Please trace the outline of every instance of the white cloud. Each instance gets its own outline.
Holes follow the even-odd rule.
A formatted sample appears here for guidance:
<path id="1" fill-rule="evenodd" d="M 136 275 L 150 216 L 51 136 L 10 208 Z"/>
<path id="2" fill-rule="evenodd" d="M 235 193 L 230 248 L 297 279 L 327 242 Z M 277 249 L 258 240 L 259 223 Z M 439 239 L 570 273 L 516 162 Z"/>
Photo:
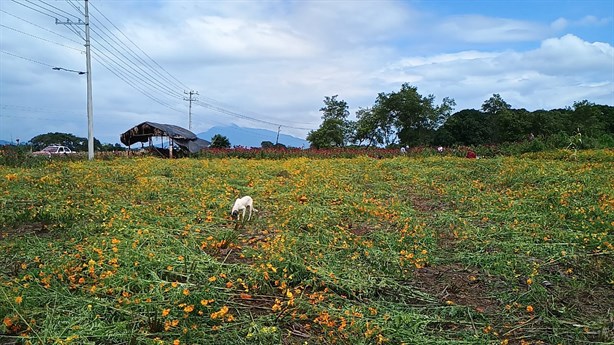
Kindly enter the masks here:
<path id="1" fill-rule="evenodd" d="M 531 109 L 564 107 L 586 98 L 591 98 L 601 104 L 614 104 L 614 47 L 606 43 L 584 41 L 572 34 L 544 40 L 539 48 L 527 52 L 517 51 L 486 52 L 470 51 L 416 58 L 405 58 L 392 65 L 387 72 L 389 82 L 398 82 L 397 76 L 413 75 L 419 92 L 423 94 L 433 93 L 439 97 L 449 96 L 457 100 L 458 108 L 479 108 L 482 102 L 494 93 L 499 93 L 514 107 Z"/>
<path id="2" fill-rule="evenodd" d="M 568 27 L 569 23 L 570 22 L 566 19 L 561 17 L 557 19 L 550 24 L 551 28 L 556 31 L 561 31 Z"/>
<path id="3" fill-rule="evenodd" d="M 462 15 L 445 18 L 439 25 L 438 30 L 444 35 L 468 42 L 479 43 L 529 41 L 542 38 L 550 31 L 548 27 L 534 22 L 503 18 L 497 18 L 478 15 Z"/>

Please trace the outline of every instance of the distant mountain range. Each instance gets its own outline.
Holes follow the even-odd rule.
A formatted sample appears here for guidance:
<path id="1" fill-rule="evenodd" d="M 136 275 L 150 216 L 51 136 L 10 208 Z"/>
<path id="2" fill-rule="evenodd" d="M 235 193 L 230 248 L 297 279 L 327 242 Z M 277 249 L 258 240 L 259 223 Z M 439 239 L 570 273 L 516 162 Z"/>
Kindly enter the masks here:
<path id="1" fill-rule="evenodd" d="M 10 142 L 5 140 L 0 140 L 0 145 L 6 145 L 10 144 Z"/>
<path id="2" fill-rule="evenodd" d="M 236 146 L 251 147 L 261 147 L 261 143 L 264 141 L 268 141 L 275 144 L 277 135 L 278 132 L 264 129 L 240 127 L 234 124 L 227 126 L 215 126 L 204 132 L 195 134 L 200 138 L 209 141 L 214 135 L 218 134 L 227 137 L 232 147 Z M 309 148 L 309 142 L 303 139 L 282 133 L 279 136 L 278 142 L 288 147 Z"/>

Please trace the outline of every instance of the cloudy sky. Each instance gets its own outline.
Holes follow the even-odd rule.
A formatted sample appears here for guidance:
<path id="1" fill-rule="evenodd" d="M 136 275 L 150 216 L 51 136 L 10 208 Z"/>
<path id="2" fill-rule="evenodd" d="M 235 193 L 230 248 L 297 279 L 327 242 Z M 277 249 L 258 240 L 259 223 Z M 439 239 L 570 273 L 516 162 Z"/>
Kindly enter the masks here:
<path id="1" fill-rule="evenodd" d="M 265 128 L 304 138 L 310 129 L 318 129 L 324 97 L 336 95 L 347 102 L 351 112 L 373 105 L 378 93 L 398 91 L 404 82 L 417 87 L 420 94 L 454 98 L 457 110 L 478 108 L 495 92 L 515 108 L 534 110 L 566 107 L 585 99 L 594 103 L 614 105 L 614 0 L 519 0 L 323 1 L 210 1 L 182 0 L 133 1 L 90 0 L 94 135 L 104 143 L 119 143 L 119 134 L 144 120 L 189 127 L 187 93 L 192 90 L 199 93 L 192 105 L 192 132 L 199 133 L 213 126 L 235 124 L 245 127 Z M 65 25 L 83 20 L 84 2 L 75 0 L 0 0 L 0 139 L 26 141 L 41 133 L 64 132 L 87 138 L 86 76 L 66 70 L 86 71 L 83 25 Z"/>

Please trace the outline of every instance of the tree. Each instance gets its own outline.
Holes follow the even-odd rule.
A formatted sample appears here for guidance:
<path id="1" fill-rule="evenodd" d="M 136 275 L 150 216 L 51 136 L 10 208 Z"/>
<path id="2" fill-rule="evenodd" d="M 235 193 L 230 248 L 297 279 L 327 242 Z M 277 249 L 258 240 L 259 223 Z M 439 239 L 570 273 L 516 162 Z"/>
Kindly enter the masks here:
<path id="1" fill-rule="evenodd" d="M 586 100 L 578 102 L 574 102 L 573 106 L 572 121 L 573 119 L 574 130 L 578 129 L 584 135 L 595 137 L 599 136 L 605 132 L 606 126 L 606 121 L 601 121 L 603 116 L 601 109 L 593 103 Z M 603 120 L 607 120 L 607 118 L 603 118 Z"/>
<path id="2" fill-rule="evenodd" d="M 489 114 L 499 114 L 501 111 L 510 110 L 511 106 L 506 102 L 502 98 L 499 94 L 493 94 L 493 96 L 491 97 L 482 104 L 482 111 Z"/>
<path id="3" fill-rule="evenodd" d="M 382 127 L 376 113 L 370 108 L 365 109 L 361 108 L 356 113 L 357 121 L 355 122 L 355 126 L 352 138 L 352 142 L 361 145 L 366 142 L 368 146 L 374 146 L 384 144 L 384 136 L 385 134 L 381 128 Z"/>
<path id="4" fill-rule="evenodd" d="M 312 147 L 317 148 L 342 147 L 346 145 L 351 140 L 353 123 L 347 120 L 349 115 L 348 106 L 346 102 L 342 100 L 337 100 L 337 95 L 330 97 L 326 96 L 324 100 L 325 106 L 320 109 L 323 114 L 321 118 L 324 120 L 319 129 L 314 131 L 310 131 L 306 139 L 310 142 Z"/>
<path id="5" fill-rule="evenodd" d="M 261 148 L 265 149 L 269 149 L 274 147 L 274 144 L 270 141 L 262 141 L 261 144 Z"/>
<path id="6" fill-rule="evenodd" d="M 220 135 L 222 134 L 217 134 L 212 137 L 210 147 L 213 148 L 230 148 L 231 145 L 229 139 L 225 136 Z"/>
<path id="7" fill-rule="evenodd" d="M 443 99 L 442 105 L 436 106 L 434 102 L 435 98 L 432 94 L 424 97 L 417 92 L 417 87 L 404 83 L 401 87 L 400 91 L 387 94 L 383 93 L 378 94 L 374 108 L 380 125 L 380 129 L 384 135 L 384 140 L 387 145 L 393 144 L 398 138 L 400 145 L 415 144 L 425 144 L 431 140 L 435 129 L 445 122 L 450 115 L 455 103 L 453 99 L 447 97 Z"/>
<path id="8" fill-rule="evenodd" d="M 305 140 L 309 141 L 312 147 L 318 149 L 323 148 L 340 147 L 344 146 L 345 133 L 344 121 L 337 119 L 327 119 L 321 124 L 320 128 L 314 131 L 310 131 Z"/>
<path id="9" fill-rule="evenodd" d="M 453 114 L 437 131 L 436 140 L 436 144 L 443 145 L 476 145 L 492 143 L 492 128 L 490 125 L 491 117 L 478 110 L 470 109 L 466 109 Z"/>
<path id="10" fill-rule="evenodd" d="M 47 146 L 56 144 L 65 146 L 69 148 L 74 151 L 87 151 L 88 144 L 88 140 L 86 138 L 78 137 L 72 134 L 56 132 L 52 133 L 38 135 L 34 137 L 30 140 L 33 150 L 40 150 Z M 94 138 L 94 146 L 95 150 L 100 151 L 102 148 L 102 144 L 98 140 Z"/>

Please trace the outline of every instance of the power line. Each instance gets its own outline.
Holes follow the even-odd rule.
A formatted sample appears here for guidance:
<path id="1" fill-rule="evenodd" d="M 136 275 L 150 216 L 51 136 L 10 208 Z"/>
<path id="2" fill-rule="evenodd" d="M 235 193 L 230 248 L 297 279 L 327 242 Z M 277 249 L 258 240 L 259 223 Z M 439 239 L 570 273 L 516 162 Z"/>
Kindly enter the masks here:
<path id="1" fill-rule="evenodd" d="M 0 27 L 3 27 L 12 30 L 21 34 L 35 38 L 40 40 L 58 45 L 81 52 L 83 52 L 83 50 L 69 46 L 53 41 L 47 39 L 31 34 L 25 32 L 12 27 L 7 26 L 3 24 L 0 24 Z"/>
<path id="2" fill-rule="evenodd" d="M 265 124 L 279 127 L 280 126 L 286 128 L 302 130 L 313 130 L 310 128 L 305 128 L 286 125 L 272 122 L 252 117 L 235 112 L 201 101 L 194 102 L 201 106 L 215 111 L 221 113 L 235 117 L 244 119 Z"/>
<path id="3" fill-rule="evenodd" d="M 118 61 L 123 63 L 126 67 L 125 69 L 130 73 L 137 78 L 142 81 L 147 81 L 146 83 L 150 88 L 154 88 L 158 89 L 162 92 L 173 96 L 174 97 L 181 97 L 182 95 L 177 91 L 171 89 L 162 83 L 155 79 L 152 75 L 145 71 L 137 65 L 128 57 L 119 50 L 110 42 L 106 38 L 101 36 L 98 31 L 92 28 L 92 32 L 98 35 L 99 38 L 107 44 L 106 46 L 99 41 L 95 39 L 93 40 L 97 43 L 102 47 L 103 46 L 109 54 L 113 55 Z M 121 58 L 109 49 L 109 46 L 120 55 L 125 59 Z"/>
<path id="4" fill-rule="evenodd" d="M 97 61 L 110 72 L 130 86 L 132 87 L 144 95 L 157 103 L 162 105 L 170 109 L 183 114 L 183 111 L 177 110 L 167 103 L 160 100 L 151 95 L 144 90 L 140 88 L 132 82 L 127 79 L 126 77 L 115 71 L 108 66 L 96 56 L 93 57 Z M 96 54 L 98 55 L 99 52 L 95 51 Z"/>
<path id="5" fill-rule="evenodd" d="M 178 79 L 176 78 L 161 66 L 133 41 L 125 34 L 108 18 L 97 7 L 92 4 L 92 8 L 93 8 L 123 36 L 139 50 L 157 66 L 178 83 L 179 86 L 183 86 L 184 89 L 190 89 Z M 152 66 L 146 61 L 137 54 L 126 44 L 114 34 L 100 21 L 96 19 L 102 26 L 116 38 L 118 42 L 128 49 L 132 54 L 135 57 L 148 67 L 159 76 L 165 80 L 168 84 L 174 84 L 174 82 L 169 79 L 163 74 L 159 72 Z"/>
<path id="6" fill-rule="evenodd" d="M 22 59 L 28 61 L 42 65 L 53 68 L 55 66 L 42 62 L 28 58 L 11 53 L 3 50 L 0 50 L 0 52 L 8 55 Z"/>
<path id="7" fill-rule="evenodd" d="M 72 16 L 80 20 L 80 18 L 59 8 L 48 3 L 42 0 L 37 0 L 40 2 L 50 7 L 63 13 L 67 15 Z M 28 0 L 27 0 L 25 1 L 32 2 Z M 54 12 L 52 13 L 56 13 L 58 12 Z M 48 11 L 52 12 L 51 10 Z"/>
<path id="8" fill-rule="evenodd" d="M 21 3 L 15 0 L 10 0 L 17 4 L 30 9 L 39 13 L 50 17 L 55 19 L 55 16 L 53 15 L 51 15 L 35 8 L 29 6 L 23 3 Z"/>
<path id="9" fill-rule="evenodd" d="M 1 12 L 13 17 L 29 24 L 36 27 L 49 32 L 53 34 L 66 39 L 74 43 L 81 44 L 81 42 L 79 42 L 63 35 L 43 27 L 18 16 L 0 9 L 0 13 Z"/>

